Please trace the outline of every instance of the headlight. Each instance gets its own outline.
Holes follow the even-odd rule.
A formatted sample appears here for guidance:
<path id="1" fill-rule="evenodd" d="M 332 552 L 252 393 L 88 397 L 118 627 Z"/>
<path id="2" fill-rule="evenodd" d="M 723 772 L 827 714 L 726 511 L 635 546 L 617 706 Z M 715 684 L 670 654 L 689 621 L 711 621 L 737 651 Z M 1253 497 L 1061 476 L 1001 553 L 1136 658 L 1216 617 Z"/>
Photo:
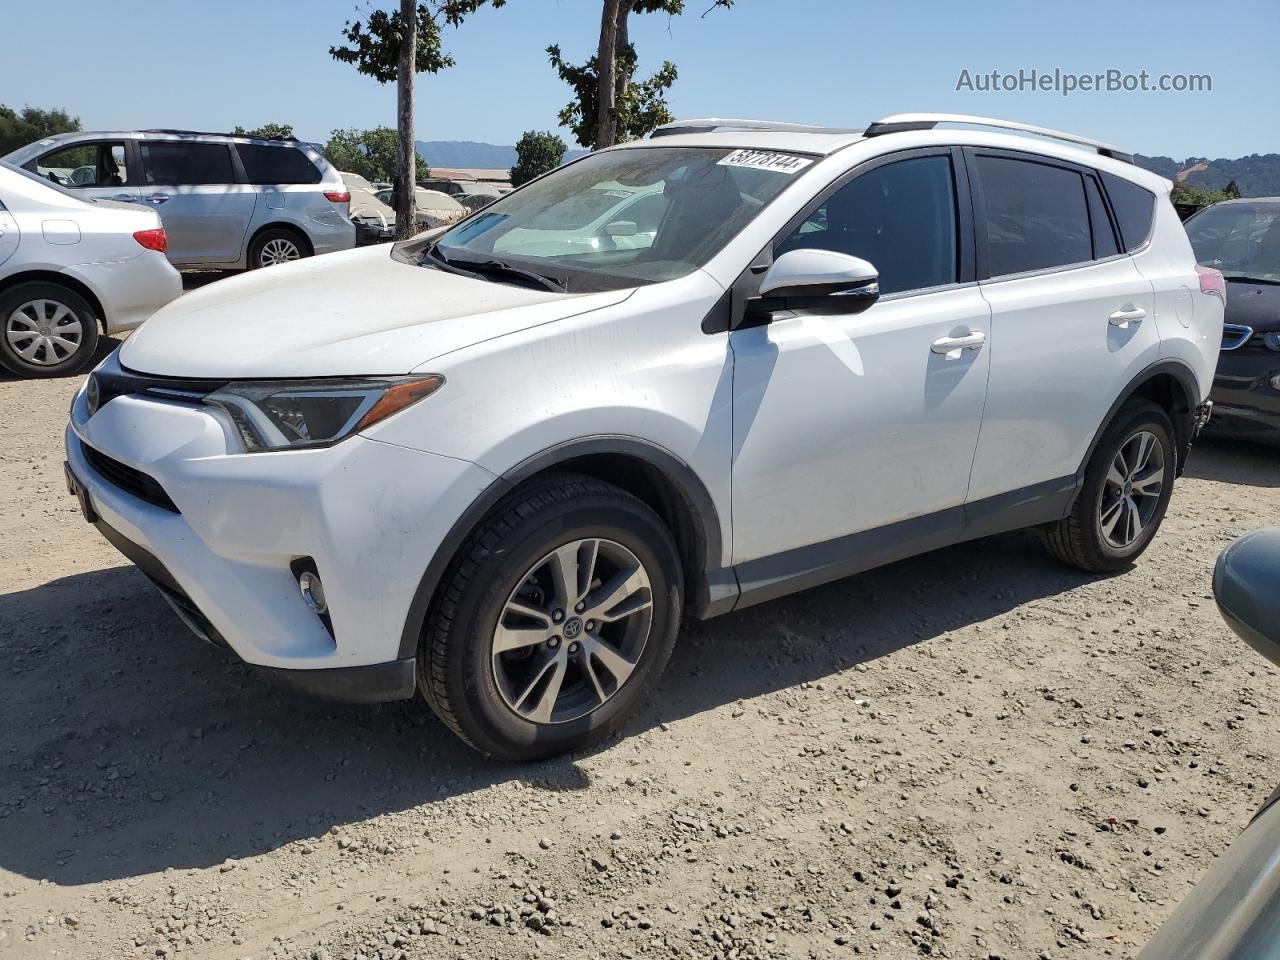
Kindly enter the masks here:
<path id="1" fill-rule="evenodd" d="M 1280 352 L 1280 332 L 1271 332 L 1264 335 L 1264 343 L 1270 350 Z"/>
<path id="2" fill-rule="evenodd" d="M 264 382 L 232 382 L 204 398 L 204 402 L 216 405 L 225 410 L 236 426 L 248 452 L 254 452 L 328 446 L 364 429 L 435 392 L 445 382 L 438 374 L 418 377 L 359 378 Z"/>

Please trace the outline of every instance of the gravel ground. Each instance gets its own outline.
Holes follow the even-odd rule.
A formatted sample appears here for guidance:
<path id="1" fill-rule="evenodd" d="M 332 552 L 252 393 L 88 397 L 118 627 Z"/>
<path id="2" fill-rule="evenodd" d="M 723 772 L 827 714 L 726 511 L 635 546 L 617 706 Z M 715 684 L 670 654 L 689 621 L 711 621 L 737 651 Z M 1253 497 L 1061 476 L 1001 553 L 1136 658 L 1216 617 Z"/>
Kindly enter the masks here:
<path id="1" fill-rule="evenodd" d="M 1133 570 L 1109 579 L 1056 566 L 1028 533 L 964 545 L 691 628 L 682 638 L 663 682 L 618 740 L 593 753 L 527 767 L 486 762 L 463 747 L 418 703 L 369 708 L 328 705 L 281 692 L 188 634 L 151 586 L 82 521 L 62 482 L 61 429 L 77 377 L 49 382 L 0 382 L 0 656 L 8 669 L 0 705 L 0 957 L 421 958 L 843 957 L 1072 958 L 1132 957 L 1280 779 L 1276 716 L 1280 673 L 1226 632 L 1209 597 L 1212 559 L 1232 537 L 1280 517 L 1280 452 L 1202 442 L 1152 549 Z"/>

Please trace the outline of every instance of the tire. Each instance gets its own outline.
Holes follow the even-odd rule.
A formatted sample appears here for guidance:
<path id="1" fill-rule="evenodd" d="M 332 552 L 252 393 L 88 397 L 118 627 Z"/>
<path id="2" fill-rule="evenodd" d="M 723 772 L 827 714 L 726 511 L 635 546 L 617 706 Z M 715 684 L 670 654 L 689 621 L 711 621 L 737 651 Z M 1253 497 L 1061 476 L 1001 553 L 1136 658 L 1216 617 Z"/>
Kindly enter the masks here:
<path id="1" fill-rule="evenodd" d="M 497 505 L 466 542 L 446 574 L 423 631 L 417 658 L 419 688 L 434 711 L 460 738 L 484 754 L 509 760 L 530 761 L 582 749 L 609 737 L 661 674 L 673 649 L 681 614 L 683 577 L 680 558 L 669 530 L 648 506 L 619 488 L 583 475 L 557 475 L 518 489 Z M 556 586 L 557 556 L 562 550 L 579 568 L 593 570 L 582 611 L 563 606 L 566 592 Z M 590 618 L 608 583 L 623 586 L 607 604 L 596 608 L 616 618 L 612 623 Z M 516 645 L 505 651 L 497 650 L 501 638 Z M 524 610 L 543 611 L 536 617 L 525 616 Z M 528 638 L 548 638 L 531 644 Z"/>
<path id="2" fill-rule="evenodd" d="M 33 281 L 17 284 L 0 295 L 0 365 L 20 377 L 43 378 L 67 375 L 82 369 L 90 363 L 96 352 L 99 338 L 99 327 L 95 312 L 85 298 L 69 288 L 53 282 Z"/>
<path id="3" fill-rule="evenodd" d="M 311 256 L 310 248 L 299 232 L 285 228 L 271 228 L 261 232 L 253 238 L 248 251 L 248 269 L 258 269 L 284 262 L 289 262 Z"/>
<path id="4" fill-rule="evenodd" d="M 1087 466 L 1084 485 L 1068 517 L 1043 529 L 1044 541 L 1050 553 L 1063 562 L 1093 573 L 1109 573 L 1125 569 L 1147 548 L 1163 520 L 1171 496 L 1176 469 L 1177 455 L 1174 427 L 1166 411 L 1148 400 L 1134 400 L 1124 405 L 1101 438 Z"/>

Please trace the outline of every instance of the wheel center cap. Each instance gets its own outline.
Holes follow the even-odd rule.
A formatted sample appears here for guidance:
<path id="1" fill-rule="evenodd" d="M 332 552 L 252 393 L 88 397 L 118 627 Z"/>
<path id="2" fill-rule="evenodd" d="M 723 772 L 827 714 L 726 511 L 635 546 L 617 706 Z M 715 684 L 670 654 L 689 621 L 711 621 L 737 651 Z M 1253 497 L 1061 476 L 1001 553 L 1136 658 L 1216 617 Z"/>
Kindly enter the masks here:
<path id="1" fill-rule="evenodd" d="M 575 616 L 570 618 L 564 623 L 562 634 L 569 640 L 575 639 L 582 631 L 583 625 L 581 618 Z"/>

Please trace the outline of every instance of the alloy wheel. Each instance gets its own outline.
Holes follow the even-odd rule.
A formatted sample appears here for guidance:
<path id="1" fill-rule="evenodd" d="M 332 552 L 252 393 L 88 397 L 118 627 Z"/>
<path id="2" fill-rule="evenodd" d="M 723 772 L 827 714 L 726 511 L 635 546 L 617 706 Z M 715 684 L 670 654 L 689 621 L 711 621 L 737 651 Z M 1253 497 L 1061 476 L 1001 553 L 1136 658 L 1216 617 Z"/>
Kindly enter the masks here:
<path id="1" fill-rule="evenodd" d="M 40 366 L 51 366 L 64 362 L 80 348 L 84 336 L 80 319 L 70 307 L 58 301 L 49 299 L 35 299 L 22 304 L 12 311 L 6 321 L 5 334 L 9 346 L 18 357 L 28 363 Z"/>
<path id="2" fill-rule="evenodd" d="M 494 681 L 506 706 L 523 719 L 539 724 L 568 722 L 588 715 L 616 695 L 636 669 L 649 636 L 654 615 L 651 579 L 636 555 L 624 545 L 608 539 L 580 539 L 563 545 L 537 561 L 524 575 L 502 609 L 492 638 L 490 651 Z"/>
<path id="3" fill-rule="evenodd" d="M 301 258 L 301 251 L 296 243 L 283 237 L 277 237 L 264 244 L 259 255 L 260 266 L 264 267 L 297 260 Z"/>
<path id="4" fill-rule="evenodd" d="M 1164 488 L 1165 460 L 1164 448 L 1153 432 L 1143 430 L 1135 433 L 1120 446 L 1107 472 L 1100 501 L 1098 519 L 1102 536 L 1106 543 L 1116 549 L 1127 549 L 1140 538 L 1157 513 Z"/>

